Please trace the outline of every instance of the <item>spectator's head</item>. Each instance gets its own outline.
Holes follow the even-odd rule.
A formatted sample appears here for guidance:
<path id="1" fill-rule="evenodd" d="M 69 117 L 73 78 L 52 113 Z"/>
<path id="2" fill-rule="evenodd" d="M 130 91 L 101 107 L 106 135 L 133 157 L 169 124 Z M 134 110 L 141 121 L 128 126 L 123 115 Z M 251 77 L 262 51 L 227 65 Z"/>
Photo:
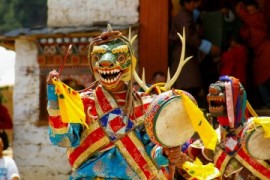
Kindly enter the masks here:
<path id="1" fill-rule="evenodd" d="M 140 86 L 137 82 L 133 82 L 133 89 L 137 91 L 139 91 L 140 87 Z"/>
<path id="2" fill-rule="evenodd" d="M 4 150 L 6 150 L 9 146 L 9 142 L 7 133 L 5 131 L 1 131 L 0 134 L 0 153 Z"/>
<path id="3" fill-rule="evenodd" d="M 257 0 L 260 10 L 261 8 L 262 10 L 265 5 L 265 0 Z"/>
<path id="4" fill-rule="evenodd" d="M 0 136 L 0 158 L 4 157 L 3 156 L 3 151 L 7 149 L 8 147 L 8 146 L 5 141 L 5 138 L 4 138 Z"/>
<path id="5" fill-rule="evenodd" d="M 246 2 L 246 8 L 249 14 L 255 14 L 259 9 L 259 5 L 257 1 L 253 0 L 250 0 Z"/>
<path id="6" fill-rule="evenodd" d="M 240 34 L 236 32 L 229 38 L 230 46 L 233 47 L 239 44 L 244 44 L 244 43 L 243 39 L 242 39 Z"/>
<path id="7" fill-rule="evenodd" d="M 195 8 L 199 9 L 202 3 L 202 0 L 197 0 L 195 3 Z"/>
<path id="8" fill-rule="evenodd" d="M 185 8 L 186 10 L 191 11 L 192 11 L 198 7 L 198 0 L 180 0 L 180 2 L 181 6 Z"/>
<path id="9" fill-rule="evenodd" d="M 166 77 L 165 73 L 162 72 L 162 71 L 158 71 L 154 73 L 152 77 L 152 83 L 166 82 Z"/>

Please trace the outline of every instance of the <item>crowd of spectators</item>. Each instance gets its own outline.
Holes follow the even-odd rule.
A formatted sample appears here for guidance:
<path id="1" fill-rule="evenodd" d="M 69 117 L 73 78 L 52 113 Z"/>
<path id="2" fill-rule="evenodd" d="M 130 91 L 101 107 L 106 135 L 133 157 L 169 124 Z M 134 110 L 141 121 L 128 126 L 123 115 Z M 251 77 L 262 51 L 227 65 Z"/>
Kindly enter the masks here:
<path id="1" fill-rule="evenodd" d="M 216 81 L 220 75 L 227 75 L 239 78 L 246 90 L 249 98 L 256 108 L 270 108 L 270 51 L 269 30 L 267 22 L 267 18 L 264 12 L 264 0 L 244 0 L 240 1 L 228 0 L 210 1 L 212 0 L 180 0 L 179 2 L 181 7 L 178 14 L 172 17 L 170 23 L 169 43 L 170 54 L 169 63 L 173 74 L 178 63 L 181 50 L 181 43 L 177 36 L 177 32 L 182 33 L 184 26 L 186 34 L 186 57 L 193 56 L 190 62 L 186 64 L 175 85 L 176 88 L 186 90 L 192 94 L 197 99 L 205 98 L 210 84 Z M 202 106 L 206 105 L 203 101 Z M 220 15 L 221 19 L 217 19 Z"/>

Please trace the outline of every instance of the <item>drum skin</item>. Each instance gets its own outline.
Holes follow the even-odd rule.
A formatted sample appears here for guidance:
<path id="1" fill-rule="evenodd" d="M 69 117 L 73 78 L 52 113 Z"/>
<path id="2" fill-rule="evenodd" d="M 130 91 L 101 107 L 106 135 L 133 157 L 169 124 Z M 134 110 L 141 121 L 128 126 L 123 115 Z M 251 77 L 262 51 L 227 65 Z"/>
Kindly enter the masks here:
<path id="1" fill-rule="evenodd" d="M 244 128 L 242 136 L 242 142 L 244 147 L 251 156 L 257 159 L 264 160 L 269 160 L 270 158 L 270 138 L 265 138 L 264 135 L 264 131 L 261 125 L 256 125 L 253 121 L 252 123 L 252 119 L 253 118 L 249 119 L 247 126 Z"/>
<path id="2" fill-rule="evenodd" d="M 152 102 L 147 110 L 146 115 L 145 123 L 146 131 L 151 139 L 155 144 L 160 145 L 164 147 L 174 147 L 179 146 L 183 144 L 191 138 L 194 133 L 194 130 L 188 115 L 184 107 L 181 96 L 175 94 L 171 91 L 167 91 L 156 96 Z"/>

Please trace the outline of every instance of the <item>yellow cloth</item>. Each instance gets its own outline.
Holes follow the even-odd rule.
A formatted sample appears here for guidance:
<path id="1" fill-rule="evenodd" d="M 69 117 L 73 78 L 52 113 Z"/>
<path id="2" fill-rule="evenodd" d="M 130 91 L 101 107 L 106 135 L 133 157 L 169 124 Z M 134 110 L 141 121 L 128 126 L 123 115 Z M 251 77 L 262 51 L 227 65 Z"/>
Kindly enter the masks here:
<path id="1" fill-rule="evenodd" d="M 214 179 L 220 176 L 220 172 L 219 171 L 216 167 L 215 168 L 213 163 L 208 163 L 207 165 L 203 165 L 200 161 L 197 157 L 194 163 L 188 162 L 188 161 L 183 164 L 182 167 L 191 177 L 188 179 L 195 179 L 193 178 L 200 180 L 209 180 Z"/>
<path id="2" fill-rule="evenodd" d="M 266 138 L 270 138 L 270 117 L 254 117 L 253 122 L 258 125 L 261 125 L 265 133 L 264 132 L 264 137 Z"/>
<path id="3" fill-rule="evenodd" d="M 192 123 L 192 125 L 195 131 L 198 132 L 199 135 L 204 145 L 207 149 L 215 150 L 216 145 L 217 141 L 217 134 L 210 124 L 209 123 L 205 118 L 202 111 L 198 108 L 198 107 L 186 94 L 181 91 L 178 91 L 182 97 L 185 108 Z"/>
<path id="4" fill-rule="evenodd" d="M 68 123 L 77 123 L 84 124 L 87 128 L 88 126 L 86 123 L 86 116 L 84 112 L 84 107 L 79 93 L 74 90 L 59 80 L 54 80 L 53 78 L 53 82 L 55 86 L 55 92 L 58 96 L 58 100 L 60 112 L 62 119 L 63 122 Z"/>

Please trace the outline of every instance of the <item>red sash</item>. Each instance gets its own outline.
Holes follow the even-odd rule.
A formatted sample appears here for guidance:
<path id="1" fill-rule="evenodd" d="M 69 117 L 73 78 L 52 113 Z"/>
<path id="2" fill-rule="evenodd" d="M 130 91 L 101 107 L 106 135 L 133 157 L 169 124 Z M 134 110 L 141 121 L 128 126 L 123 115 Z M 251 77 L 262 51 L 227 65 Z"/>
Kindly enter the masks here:
<path id="1" fill-rule="evenodd" d="M 257 160 L 248 155 L 248 154 L 242 147 L 238 152 L 236 156 L 235 157 L 239 162 L 251 172 L 256 176 L 260 178 L 261 179 L 270 179 L 270 167 L 267 163 L 262 160 Z"/>
<path id="2" fill-rule="evenodd" d="M 99 121 L 96 121 L 91 124 L 89 129 L 84 130 L 81 136 L 82 140 L 80 146 L 76 148 L 69 149 L 68 153 L 69 155 L 69 160 L 73 168 L 77 168 L 86 160 L 96 152 L 104 150 L 104 149 L 113 147 L 115 145 L 123 156 L 127 161 L 130 166 L 138 175 L 142 179 L 153 179 L 158 177 L 158 179 L 165 179 L 164 174 L 157 168 L 155 164 L 152 160 L 147 154 L 145 150 L 144 146 L 134 133 L 132 130 L 143 122 L 144 118 L 144 109 L 147 108 L 148 104 L 141 105 L 142 103 L 136 101 L 134 111 L 128 120 L 121 118 L 121 115 L 117 116 L 117 113 L 121 113 L 121 110 L 118 106 L 117 102 L 113 98 L 109 92 L 105 90 L 100 86 L 98 86 L 95 92 L 95 104 L 97 113 L 99 117 Z M 126 129 L 129 125 L 131 129 Z"/>
<path id="3" fill-rule="evenodd" d="M 259 178 L 262 179 L 270 179 L 270 167 L 267 163 L 263 162 L 265 161 L 257 160 L 248 155 L 246 151 L 242 148 L 240 148 L 236 155 L 234 157 L 229 156 L 224 150 L 220 149 L 217 151 L 217 155 L 215 155 L 214 162 L 215 166 L 219 169 L 221 174 L 223 174 L 229 161 L 231 158 L 235 158 L 237 160 L 247 169 L 253 174 Z"/>

